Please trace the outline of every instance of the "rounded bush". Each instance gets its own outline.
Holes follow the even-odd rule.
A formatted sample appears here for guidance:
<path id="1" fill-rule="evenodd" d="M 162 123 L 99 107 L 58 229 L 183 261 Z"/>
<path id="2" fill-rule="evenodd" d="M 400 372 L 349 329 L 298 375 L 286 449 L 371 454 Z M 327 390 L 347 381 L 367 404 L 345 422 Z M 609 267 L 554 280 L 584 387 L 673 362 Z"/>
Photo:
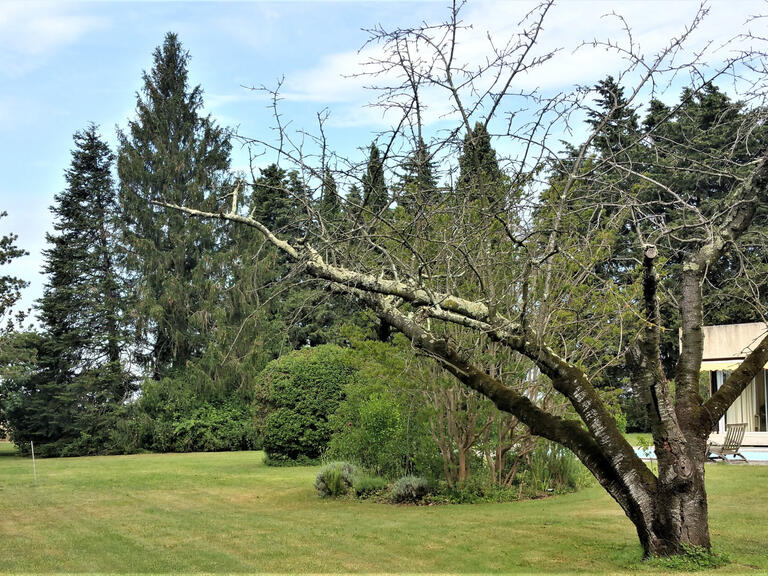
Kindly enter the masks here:
<path id="1" fill-rule="evenodd" d="M 314 482 L 314 486 L 321 497 L 337 497 L 346 495 L 353 484 L 355 475 L 355 468 L 352 464 L 345 462 L 332 462 L 322 467 L 319 471 Z"/>
<path id="2" fill-rule="evenodd" d="M 391 492 L 391 500 L 396 503 L 419 503 L 429 492 L 429 486 L 427 480 L 421 477 L 415 476 L 405 476 L 396 481 L 393 486 Z"/>
<path id="3" fill-rule="evenodd" d="M 344 389 L 354 371 L 349 361 L 348 352 L 337 346 L 326 345 L 293 352 L 270 363 L 256 380 L 257 397 L 266 397 L 266 415 L 263 432 L 263 447 L 272 461 L 289 460 L 317 459 L 326 449 L 332 433 L 329 418 L 336 410 L 344 395 Z"/>

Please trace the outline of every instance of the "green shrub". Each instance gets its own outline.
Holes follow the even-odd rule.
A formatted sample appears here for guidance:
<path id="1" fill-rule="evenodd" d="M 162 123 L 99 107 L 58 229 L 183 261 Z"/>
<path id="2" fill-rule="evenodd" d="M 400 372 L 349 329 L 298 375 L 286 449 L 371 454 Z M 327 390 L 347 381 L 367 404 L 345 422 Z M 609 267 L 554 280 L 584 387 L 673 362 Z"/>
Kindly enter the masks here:
<path id="1" fill-rule="evenodd" d="M 355 342 L 349 353 L 356 370 L 345 389 L 345 397 L 330 420 L 334 432 L 326 454 L 335 459 L 354 461 L 372 473 L 393 480 L 412 473 L 434 479 L 442 473 L 440 454 L 429 428 L 429 409 L 423 398 L 423 381 L 413 368 L 410 343 L 397 334 L 392 343 L 372 342 Z"/>
<path id="2" fill-rule="evenodd" d="M 444 482 L 440 483 L 437 487 L 429 496 L 429 502 L 451 504 L 467 504 L 485 502 L 509 502 L 517 500 L 519 496 L 518 490 L 510 487 L 497 485 L 489 478 L 487 473 L 476 473 L 459 485 L 449 486 Z"/>
<path id="3" fill-rule="evenodd" d="M 113 439 L 123 452 L 146 450 L 161 452 L 191 452 L 245 450 L 259 448 L 259 439 L 251 405 L 237 395 L 204 399 L 197 398 L 189 383 L 185 381 L 186 373 L 156 381 L 148 380 L 143 383 L 141 399 L 131 408 L 130 423 L 113 430 Z"/>
<path id="4" fill-rule="evenodd" d="M 336 410 L 344 395 L 344 388 L 354 373 L 347 351 L 335 345 L 324 345 L 319 347 L 292 352 L 270 363 L 257 377 L 255 398 L 266 398 L 266 404 L 263 434 L 263 447 L 271 461 L 306 459 L 317 459 L 325 450 L 331 437 L 330 417 Z"/>
<path id="5" fill-rule="evenodd" d="M 396 503 L 417 503 L 422 501 L 429 493 L 429 485 L 426 479 L 416 476 L 406 476 L 396 481 L 392 487 L 390 495 L 391 500 Z"/>
<path id="6" fill-rule="evenodd" d="M 714 569 L 722 567 L 730 563 L 730 559 L 727 554 L 714 552 L 705 548 L 696 546 L 683 544 L 684 553 L 679 555 L 663 557 L 653 557 L 648 559 L 644 564 L 649 566 L 666 570 L 674 570 L 684 572 L 691 572 Z"/>
<path id="7" fill-rule="evenodd" d="M 331 462 L 320 469 L 315 479 L 314 486 L 321 497 L 337 497 L 346 495 L 353 484 L 356 470 L 352 464 L 345 462 Z"/>
<path id="8" fill-rule="evenodd" d="M 356 496 L 360 498 L 366 498 L 374 495 L 383 493 L 386 489 L 388 485 L 386 479 L 379 476 L 364 474 L 358 474 L 354 477 L 353 484 L 353 488 Z"/>
<path id="9" fill-rule="evenodd" d="M 523 489 L 529 491 L 529 497 L 544 492 L 554 492 L 559 493 L 572 491 L 586 484 L 591 476 L 586 469 L 570 451 L 558 444 L 544 440 L 540 440 L 536 448 L 529 458 L 526 466 L 518 475 L 519 481 Z"/>

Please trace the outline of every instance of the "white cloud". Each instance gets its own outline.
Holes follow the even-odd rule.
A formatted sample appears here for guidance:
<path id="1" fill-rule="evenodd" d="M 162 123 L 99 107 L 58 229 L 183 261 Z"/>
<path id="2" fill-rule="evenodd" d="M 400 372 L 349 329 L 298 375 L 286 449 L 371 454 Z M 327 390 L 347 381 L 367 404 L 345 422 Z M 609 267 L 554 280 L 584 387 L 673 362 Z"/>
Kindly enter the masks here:
<path id="1" fill-rule="evenodd" d="M 0 2 L 0 72 L 10 76 L 15 76 L 37 66 L 49 55 L 66 46 L 73 44 L 89 31 L 106 26 L 106 21 L 102 18 L 78 12 L 74 6 L 63 2 L 11 1 Z"/>
<path id="2" fill-rule="evenodd" d="M 609 74 L 617 75 L 628 66 L 625 57 L 617 51 L 583 44 L 594 40 L 607 41 L 627 46 L 630 42 L 622 21 L 613 14 L 622 14 L 632 31 L 632 42 L 640 53 L 649 59 L 667 46 L 671 38 L 680 36 L 693 20 L 698 8 L 696 2 L 609 2 L 592 0 L 563 2 L 554 6 L 546 16 L 534 53 L 541 55 L 560 49 L 556 56 L 543 65 L 515 79 L 511 90 L 569 90 L 577 84 L 590 85 Z M 314 66 L 287 77 L 282 95 L 289 101 L 335 104 L 332 122 L 339 126 L 383 125 L 382 112 L 363 107 L 376 95 L 364 87 L 374 84 L 385 85 L 394 81 L 392 74 L 381 79 L 363 75 L 367 70 L 363 63 L 382 57 L 381 47 L 369 47 L 359 50 L 326 55 Z M 482 64 L 490 53 L 490 36 L 497 46 L 521 31 L 519 23 L 537 4 L 533 2 L 478 2 L 469 4 L 461 18 L 466 27 L 459 34 L 458 62 L 471 70 Z M 744 2 L 735 3 L 715 2 L 709 9 L 708 15 L 688 39 L 685 50 L 678 52 L 676 61 L 681 62 L 706 46 L 717 49 L 743 30 L 744 23 L 750 15 L 766 9 L 764 2 Z M 430 110 L 425 117 L 427 123 L 437 122 L 453 109 L 447 91 L 431 88 L 422 95 Z M 714 60 L 723 56 L 713 55 Z"/>

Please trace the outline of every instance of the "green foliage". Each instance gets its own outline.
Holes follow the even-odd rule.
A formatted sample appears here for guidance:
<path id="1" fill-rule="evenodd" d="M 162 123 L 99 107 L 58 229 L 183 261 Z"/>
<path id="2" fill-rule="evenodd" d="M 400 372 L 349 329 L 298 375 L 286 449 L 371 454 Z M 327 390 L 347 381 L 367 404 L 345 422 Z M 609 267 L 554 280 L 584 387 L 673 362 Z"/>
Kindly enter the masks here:
<path id="1" fill-rule="evenodd" d="M 48 248 L 43 252 L 46 259 L 44 270 L 49 277 L 39 307 L 39 317 L 43 330 L 39 335 L 29 336 L 17 341 L 25 350 L 19 352 L 30 360 L 24 364 L 15 363 L 15 371 L 9 391 L 7 418 L 15 442 L 25 445 L 34 442 L 40 455 L 79 455 L 111 451 L 110 431 L 115 425 L 116 414 L 134 389 L 132 379 L 120 362 L 125 339 L 121 295 L 123 285 L 119 277 L 116 259 L 116 199 L 111 177 L 112 155 L 93 124 L 83 131 L 75 133 L 71 164 L 65 175 L 67 187 L 53 198 L 54 233 L 47 235 Z"/>
<path id="2" fill-rule="evenodd" d="M 430 153 L 423 139 L 419 138 L 417 145 L 412 153 L 403 164 L 398 201 L 398 205 L 402 207 L 406 213 L 414 215 L 418 212 L 428 212 L 429 206 L 438 200 L 439 187 L 435 175 L 435 164 L 430 158 Z"/>
<path id="3" fill-rule="evenodd" d="M 348 353 L 356 372 L 345 388 L 345 397 L 331 419 L 333 434 L 328 451 L 330 457 L 355 461 L 367 470 L 390 479 L 413 473 L 435 478 L 441 470 L 437 448 L 429 432 L 429 414 L 423 399 L 422 385 L 409 365 L 408 346 L 401 336 L 396 336 L 392 343 L 352 339 L 352 348 Z"/>
<path id="4" fill-rule="evenodd" d="M 644 564 L 647 566 L 659 569 L 673 570 L 683 572 L 693 572 L 716 569 L 725 566 L 731 562 L 729 555 L 712 551 L 702 547 L 685 544 L 682 544 L 683 554 L 660 557 L 653 557 L 646 560 Z"/>
<path id="5" fill-rule="evenodd" d="M 621 399 L 623 390 L 620 388 L 604 387 L 598 389 L 599 395 L 609 412 L 614 418 L 621 433 L 627 433 L 627 417 L 623 411 Z"/>
<path id="6" fill-rule="evenodd" d="M 336 431 L 330 445 L 329 454 L 344 455 L 357 461 L 365 468 L 390 477 L 394 473 L 402 469 L 402 461 L 405 456 L 402 442 L 405 429 L 400 409 L 393 395 L 385 392 L 374 392 L 370 397 L 364 398 L 356 395 L 360 393 L 361 382 L 357 381 L 353 386 L 358 389 L 347 394 L 355 394 L 356 398 L 345 405 L 334 416 L 332 423 Z"/>
<path id="7" fill-rule="evenodd" d="M 353 485 L 357 468 L 346 462 L 332 462 L 323 466 L 318 472 L 314 484 L 315 488 L 321 497 L 338 497 L 346 495 Z"/>
<path id="8" fill-rule="evenodd" d="M 460 201 L 479 202 L 484 206 L 493 206 L 504 200 L 505 187 L 508 187 L 509 179 L 500 168 L 496 154 L 491 144 L 491 138 L 483 122 L 478 122 L 465 136 L 459 161 L 459 175 L 456 187 L 457 195 Z"/>
<path id="9" fill-rule="evenodd" d="M 373 142 L 370 147 L 369 157 L 363 181 L 362 200 L 364 206 L 373 213 L 377 213 L 385 209 L 389 206 L 389 200 L 387 188 L 384 176 L 384 168 L 380 152 L 375 142 Z"/>
<path id="10" fill-rule="evenodd" d="M 143 74 L 143 87 L 136 101 L 136 120 L 129 120 L 127 133 L 120 132 L 117 167 L 120 183 L 122 233 L 125 245 L 125 267 L 133 280 L 132 305 L 136 346 L 147 350 L 137 358 L 159 378 L 185 368 L 188 362 L 200 355 L 207 344 L 212 325 L 211 311 L 220 304 L 221 288 L 227 286 L 228 273 L 218 265 L 217 258 L 227 244 L 227 228 L 221 224 L 187 218 L 179 213 L 157 208 L 151 201 L 164 201 L 218 212 L 221 206 L 217 194 L 228 187 L 230 143 L 228 131 L 217 126 L 210 117 L 202 115 L 203 100 L 201 86 L 188 87 L 188 56 L 176 35 L 168 32 L 162 46 L 154 50 L 152 70 Z"/>
<path id="11" fill-rule="evenodd" d="M 383 494 L 387 488 L 388 484 L 387 480 L 379 476 L 359 472 L 354 476 L 353 483 L 353 487 L 355 494 L 358 498 L 369 498 L 373 496 L 378 496 Z"/>
<path id="12" fill-rule="evenodd" d="M 14 304 L 21 298 L 21 290 L 27 286 L 28 282 L 16 277 L 8 275 L 0 275 L 0 334 L 7 328 L 2 325 Z M 28 252 L 16 246 L 17 235 L 11 233 L 0 236 L 0 266 L 6 265 L 15 259 L 24 256 L 28 254 Z M 13 329 L 13 323 L 9 316 L 7 329 Z M 0 220 L 7 216 L 7 212 L 0 210 Z M 0 420 L 2 417 L 2 412 L 0 412 Z"/>
<path id="13" fill-rule="evenodd" d="M 125 452 L 143 450 L 162 452 L 181 452 L 247 450 L 259 447 L 258 432 L 249 400 L 233 395 L 226 397 L 199 397 L 190 386 L 187 372 L 175 377 L 169 377 L 158 381 L 150 380 L 144 382 L 141 399 L 130 409 L 130 425 L 120 427 L 115 433 Z"/>
<path id="14" fill-rule="evenodd" d="M 429 482 L 424 478 L 410 475 L 398 479 L 393 485 L 390 492 L 390 498 L 393 503 L 420 503 L 429 493 Z"/>
<path id="15" fill-rule="evenodd" d="M 266 411 L 263 427 L 263 447 L 271 460 L 295 460 L 301 457 L 312 459 L 318 458 L 325 450 L 331 437 L 332 430 L 329 420 L 343 398 L 345 388 L 355 371 L 350 362 L 348 351 L 333 345 L 326 345 L 292 352 L 270 363 L 258 376 L 255 384 L 257 401 L 263 401 L 266 405 L 258 407 Z"/>
<path id="16" fill-rule="evenodd" d="M 500 486 L 491 480 L 485 470 L 472 475 L 462 483 L 451 486 L 443 482 L 429 497 L 430 503 L 451 504 L 470 504 L 486 502 L 511 502 L 519 499 L 519 490 L 510 486 Z"/>
<path id="17" fill-rule="evenodd" d="M 526 467 L 518 475 L 522 490 L 530 496 L 548 492 L 560 493 L 573 491 L 589 483 L 591 476 L 587 470 L 569 450 L 557 444 L 542 439 L 530 457 Z"/>

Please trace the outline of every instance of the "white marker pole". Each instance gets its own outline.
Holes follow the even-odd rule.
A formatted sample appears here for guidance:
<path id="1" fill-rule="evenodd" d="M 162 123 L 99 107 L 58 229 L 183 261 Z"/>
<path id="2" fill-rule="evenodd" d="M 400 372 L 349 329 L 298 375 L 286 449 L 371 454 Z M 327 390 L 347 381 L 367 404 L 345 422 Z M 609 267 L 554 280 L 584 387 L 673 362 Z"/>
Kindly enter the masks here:
<path id="1" fill-rule="evenodd" d="M 31 449 L 33 465 L 33 472 L 34 482 L 36 485 L 37 481 L 36 472 L 36 467 L 34 451 L 34 443 L 35 442 L 31 441 Z"/>

